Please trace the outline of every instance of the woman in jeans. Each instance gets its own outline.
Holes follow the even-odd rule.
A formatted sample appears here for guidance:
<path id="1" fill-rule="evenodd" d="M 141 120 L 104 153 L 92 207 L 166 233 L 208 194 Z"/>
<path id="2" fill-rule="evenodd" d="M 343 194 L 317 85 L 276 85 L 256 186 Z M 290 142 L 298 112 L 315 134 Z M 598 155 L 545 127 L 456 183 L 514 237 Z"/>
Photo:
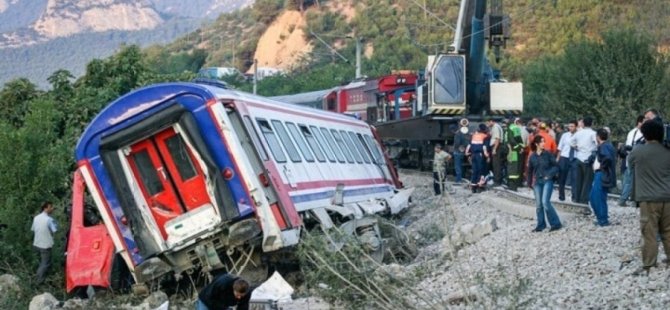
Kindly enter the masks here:
<path id="1" fill-rule="evenodd" d="M 562 226 L 560 220 L 550 201 L 553 190 L 553 181 L 559 171 L 558 166 L 555 160 L 555 156 L 544 150 L 545 140 L 541 135 L 536 135 L 531 144 L 531 148 L 532 152 L 529 159 L 528 170 L 528 184 L 533 187 L 536 201 L 536 206 L 537 226 L 531 231 L 540 232 L 546 228 L 545 213 L 551 227 L 550 231 L 559 230 Z"/>

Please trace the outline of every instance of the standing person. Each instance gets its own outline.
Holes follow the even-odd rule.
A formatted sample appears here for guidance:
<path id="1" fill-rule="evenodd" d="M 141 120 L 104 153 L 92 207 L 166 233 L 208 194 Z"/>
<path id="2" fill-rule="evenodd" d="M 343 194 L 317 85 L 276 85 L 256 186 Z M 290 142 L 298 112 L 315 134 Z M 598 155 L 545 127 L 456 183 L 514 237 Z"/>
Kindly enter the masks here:
<path id="1" fill-rule="evenodd" d="M 440 195 L 445 188 L 446 172 L 446 163 L 451 159 L 451 155 L 442 149 L 442 145 L 436 144 L 434 148 L 433 171 L 433 183 L 434 191 L 435 195 Z"/>
<path id="2" fill-rule="evenodd" d="M 544 149 L 545 141 L 543 136 L 536 135 L 531 145 L 532 152 L 529 159 L 528 172 L 528 184 L 533 187 L 536 203 L 537 226 L 531 231 L 538 232 L 546 229 L 545 213 L 552 231 L 558 230 L 562 228 L 560 220 L 550 201 L 553 190 L 553 180 L 558 174 L 558 167 L 555 160 L 555 157 Z"/>
<path id="3" fill-rule="evenodd" d="M 646 111 L 644 115 L 646 121 L 647 120 L 654 120 L 659 122 L 662 123 L 662 120 L 659 113 L 656 109 L 650 109 Z"/>
<path id="4" fill-rule="evenodd" d="M 218 276 L 200 292 L 196 304 L 196 310 L 212 310 L 227 309 L 236 305 L 236 310 L 248 310 L 252 290 L 247 281 L 243 279 L 230 274 L 224 274 Z"/>
<path id="5" fill-rule="evenodd" d="M 640 129 L 644 120 L 644 115 L 639 115 L 636 120 L 636 126 L 628 132 L 626 140 L 621 155 L 624 169 L 623 172 L 622 189 L 620 197 L 618 203 L 618 205 L 623 207 L 627 205 L 627 200 L 629 199 L 632 188 L 633 171 L 628 164 L 627 155 L 632 151 L 633 147 L 643 140 L 643 136 Z"/>
<path id="6" fill-rule="evenodd" d="M 545 150 L 549 152 L 553 155 L 557 155 L 557 146 L 556 141 L 549 130 L 550 130 L 547 125 L 546 123 L 542 122 L 543 123 L 540 123 L 538 129 L 537 134 L 542 136 L 545 140 Z"/>
<path id="7" fill-rule="evenodd" d="M 521 182 L 521 176 L 522 172 L 521 165 L 523 159 L 522 152 L 525 147 L 521 134 L 521 128 L 514 122 L 512 122 L 505 132 L 505 139 L 507 142 L 508 151 L 507 160 L 507 165 L 508 187 L 512 190 L 516 191 Z"/>
<path id="8" fill-rule="evenodd" d="M 515 117 L 514 123 L 521 131 L 521 136 L 523 144 L 523 145 L 527 146 L 529 142 L 528 140 L 529 136 L 529 132 L 527 127 L 524 125 L 522 119 L 517 117 L 516 119 Z"/>
<path id="9" fill-rule="evenodd" d="M 574 120 L 569 122 L 567 131 L 561 134 L 561 138 L 558 147 L 558 151 L 557 160 L 559 168 L 559 200 L 564 202 L 565 198 L 565 186 L 568 179 L 568 175 L 570 174 L 571 162 L 574 156 L 571 156 L 572 150 L 570 144 L 570 140 L 576 131 L 578 121 Z M 574 180 L 570 180 L 570 185 L 574 184 Z"/>
<path id="10" fill-rule="evenodd" d="M 31 229 L 34 233 L 33 246 L 40 259 L 39 267 L 38 267 L 36 275 L 38 284 L 44 283 L 46 276 L 51 266 L 51 254 L 54 243 L 53 235 L 57 230 L 57 222 L 50 216 L 54 209 L 53 204 L 49 201 L 45 201 L 41 207 L 41 213 L 34 217 Z"/>
<path id="11" fill-rule="evenodd" d="M 476 133 L 472 136 L 470 144 L 467 147 L 465 153 L 468 156 L 472 155 L 471 159 L 472 165 L 471 183 L 473 192 L 477 192 L 477 185 L 485 174 L 486 166 L 486 160 L 489 156 L 488 150 L 485 141 L 487 137 L 487 127 L 484 123 L 480 124 Z"/>
<path id="12" fill-rule="evenodd" d="M 454 151 L 455 180 L 456 183 L 460 183 L 464 175 L 463 166 L 463 162 L 465 150 L 470 142 L 469 126 L 469 122 L 465 117 L 459 121 L 460 126 L 459 130 L 455 133 L 453 149 Z"/>
<path id="13" fill-rule="evenodd" d="M 610 225 L 608 218 L 607 196 L 609 189 L 616 186 L 616 151 L 614 147 L 608 140 L 609 132 L 604 128 L 597 130 L 596 140 L 598 144 L 595 161 L 593 164 L 594 176 L 593 184 L 591 189 L 590 198 L 590 203 L 597 220 L 595 224 L 602 227 Z"/>
<path id="14" fill-rule="evenodd" d="M 643 123 L 640 129 L 647 143 L 633 148 L 628 158 L 629 164 L 633 171 L 633 187 L 632 198 L 638 203 L 640 210 L 640 227 L 643 241 L 642 250 L 642 256 L 643 266 L 635 274 L 639 275 L 648 274 L 650 268 L 656 265 L 658 250 L 657 236 L 660 235 L 666 257 L 670 258 L 670 172 L 670 150 L 664 147 L 661 143 L 664 133 L 663 123 L 648 120 Z"/>
<path id="15" fill-rule="evenodd" d="M 565 131 L 564 129 L 564 125 L 558 122 L 553 122 L 552 124 L 552 128 L 554 131 L 556 136 L 555 139 L 558 143 L 560 143 L 562 136 Z"/>
<path id="16" fill-rule="evenodd" d="M 589 200 L 589 196 L 594 175 L 590 160 L 589 159 L 596 150 L 597 146 L 596 137 L 596 132 L 591 128 L 593 120 L 590 116 L 583 117 L 583 129 L 577 131 L 573 136 L 570 143 L 573 148 L 575 148 L 575 157 L 577 161 L 575 165 L 574 175 L 573 194 L 573 201 L 578 203 L 587 204 Z"/>
<path id="17" fill-rule="evenodd" d="M 490 151 L 492 168 L 494 179 L 494 186 L 500 186 L 502 183 L 502 163 L 503 161 L 501 149 L 502 145 L 503 131 L 501 127 L 494 119 L 490 118 L 486 121 L 490 131 L 490 142 L 489 147 Z"/>

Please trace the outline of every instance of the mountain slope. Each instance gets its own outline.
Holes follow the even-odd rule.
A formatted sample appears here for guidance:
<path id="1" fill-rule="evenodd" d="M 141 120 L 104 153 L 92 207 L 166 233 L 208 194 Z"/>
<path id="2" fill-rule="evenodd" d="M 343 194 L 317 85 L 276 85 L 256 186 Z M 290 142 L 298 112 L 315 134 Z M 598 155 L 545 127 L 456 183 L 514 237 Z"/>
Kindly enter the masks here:
<path id="1" fill-rule="evenodd" d="M 47 87 L 46 79 L 51 73 L 59 69 L 67 69 L 77 76 L 82 73 L 86 64 L 92 59 L 109 56 L 122 44 L 136 44 L 143 46 L 157 43 L 164 44 L 201 26 L 223 12 L 229 12 L 249 5 L 254 0 L 195 0 L 189 1 L 161 0 L 0 0 L 0 85 L 9 80 L 20 77 L 27 77 L 41 87 Z"/>

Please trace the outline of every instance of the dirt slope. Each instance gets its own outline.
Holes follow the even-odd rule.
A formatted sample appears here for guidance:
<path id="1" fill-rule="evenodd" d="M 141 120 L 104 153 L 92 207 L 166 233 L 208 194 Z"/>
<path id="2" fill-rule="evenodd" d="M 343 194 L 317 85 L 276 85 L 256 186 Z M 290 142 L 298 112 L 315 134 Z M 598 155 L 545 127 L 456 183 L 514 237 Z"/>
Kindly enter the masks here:
<path id="1" fill-rule="evenodd" d="M 272 67 L 288 71 L 297 66 L 301 57 L 305 56 L 311 51 L 313 47 L 305 38 L 305 34 L 303 30 L 306 25 L 306 19 L 304 15 L 297 11 L 286 11 L 278 17 L 261 37 L 258 43 L 254 58 L 258 60 L 258 67 Z"/>

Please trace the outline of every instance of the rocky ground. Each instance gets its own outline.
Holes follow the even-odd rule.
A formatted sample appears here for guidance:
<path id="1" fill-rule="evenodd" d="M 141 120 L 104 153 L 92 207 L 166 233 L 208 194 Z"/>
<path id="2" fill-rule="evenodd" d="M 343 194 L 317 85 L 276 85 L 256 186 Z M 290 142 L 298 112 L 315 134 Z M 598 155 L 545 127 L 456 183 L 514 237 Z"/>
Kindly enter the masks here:
<path id="1" fill-rule="evenodd" d="M 489 308 L 507 307 L 537 309 L 591 308 L 656 309 L 666 308 L 670 301 L 670 270 L 664 266 L 652 269 L 648 277 L 631 276 L 632 272 L 641 266 L 640 253 L 639 210 L 631 207 L 619 207 L 611 200 L 609 210 L 610 221 L 616 224 L 608 227 L 598 227 L 593 224 L 595 217 L 559 212 L 564 228 L 558 231 L 530 232 L 536 226 L 533 207 L 511 204 L 490 191 L 474 195 L 464 189 L 458 188 L 450 201 L 430 197 L 432 188 L 422 185 L 431 182 L 427 177 L 405 176 L 404 183 L 417 186 L 415 208 L 410 213 L 414 221 L 407 226 L 416 238 L 421 238 L 422 227 L 437 224 L 448 233 L 479 223 L 496 223 L 497 229 L 471 244 L 465 244 L 456 251 L 448 237 L 422 248 L 419 257 L 409 268 L 428 268 L 420 289 L 433 298 L 447 302 L 460 303 L 460 307 L 470 307 L 462 300 L 468 298 L 473 305 Z M 659 266 L 661 261 L 666 256 L 659 253 Z M 530 191 L 524 191 L 527 196 L 531 196 Z"/>
<path id="2" fill-rule="evenodd" d="M 453 195 L 433 197 L 430 177 L 423 175 L 404 175 L 404 184 L 416 187 L 412 208 L 398 221 L 419 247 L 418 256 L 408 265 L 395 265 L 390 269 L 399 277 L 419 277 L 417 290 L 423 298 L 417 301 L 417 308 L 502 308 L 551 309 L 584 308 L 663 309 L 670 303 L 670 269 L 660 262 L 666 256 L 659 253 L 659 268 L 653 268 L 648 276 L 634 276 L 630 274 L 642 265 L 639 250 L 640 240 L 638 208 L 618 207 L 612 200 L 609 210 L 610 220 L 614 225 L 607 227 L 596 227 L 593 216 L 559 212 L 564 228 L 558 231 L 530 232 L 535 226 L 535 208 L 504 199 L 493 191 L 475 194 L 460 186 L 455 186 Z M 155 309 L 167 299 L 160 291 L 147 298 L 120 302 L 116 298 L 112 307 L 104 298 L 91 302 L 74 300 L 54 304 L 54 308 L 92 308 Z M 336 309 L 313 296 L 282 304 L 281 309 Z M 194 301 L 172 298 L 169 309 L 192 309 Z M 531 197 L 531 191 L 520 189 L 526 196 Z"/>

